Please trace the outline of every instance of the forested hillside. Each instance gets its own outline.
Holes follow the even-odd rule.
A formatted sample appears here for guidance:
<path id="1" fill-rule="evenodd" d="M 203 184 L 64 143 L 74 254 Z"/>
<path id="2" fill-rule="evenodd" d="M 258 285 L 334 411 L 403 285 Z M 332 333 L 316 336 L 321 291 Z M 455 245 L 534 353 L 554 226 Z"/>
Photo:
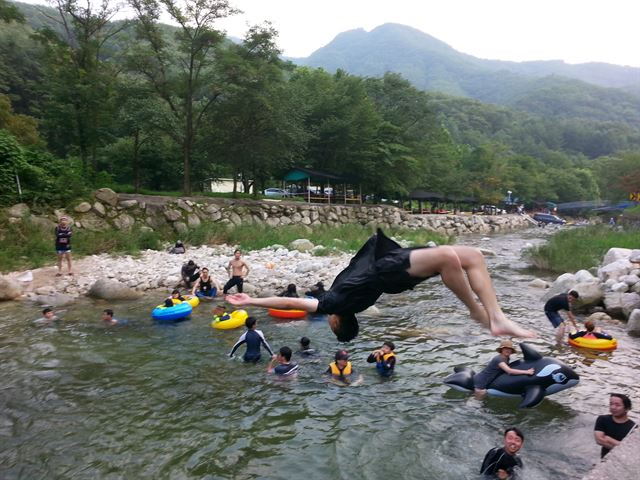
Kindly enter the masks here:
<path id="1" fill-rule="evenodd" d="M 334 73 L 283 62 L 277 43 L 277 33 L 269 23 L 250 27 L 242 40 L 234 44 L 217 29 L 217 20 L 235 12 L 227 0 L 187 0 L 182 8 L 167 0 L 128 0 L 136 16 L 129 21 L 111 22 L 117 3 L 94 4 L 56 0 L 53 8 L 18 4 L 24 15 L 0 0 L 0 162 L 0 202 L 5 205 L 17 202 L 66 204 L 96 186 L 108 186 L 121 191 L 199 191 L 210 178 L 233 177 L 260 190 L 274 185 L 291 166 L 305 166 L 357 177 L 365 193 L 387 196 L 405 195 L 416 188 L 498 202 L 508 189 L 523 201 L 566 201 L 604 197 L 621 198 L 640 181 L 640 138 L 635 105 L 630 97 L 609 92 L 609 107 L 591 101 L 602 89 L 591 86 L 580 90 L 580 102 L 570 102 L 572 84 L 565 79 L 526 79 L 534 88 L 509 90 L 510 100 L 518 109 L 497 106 L 444 93 L 427 93 L 415 87 L 404 75 L 383 73 L 377 78 L 364 78 L 339 70 Z M 442 56 L 451 49 L 435 39 L 431 48 Z M 554 105 L 537 102 L 540 97 L 554 98 L 556 113 L 545 111 Z M 173 17 L 176 28 L 159 23 L 161 14 Z M 453 83 L 463 73 L 454 69 L 448 72 Z"/>

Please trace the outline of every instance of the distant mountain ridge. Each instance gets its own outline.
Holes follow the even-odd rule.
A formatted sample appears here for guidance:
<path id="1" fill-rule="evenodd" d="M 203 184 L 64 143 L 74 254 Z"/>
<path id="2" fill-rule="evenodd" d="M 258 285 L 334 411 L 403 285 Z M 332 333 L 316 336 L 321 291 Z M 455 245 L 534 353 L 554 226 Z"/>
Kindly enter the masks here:
<path id="1" fill-rule="evenodd" d="M 470 98 L 520 109 L 536 114 L 589 118 L 604 121 L 620 121 L 637 126 L 640 119 L 640 68 L 597 63 L 570 65 L 562 61 L 513 62 L 481 59 L 457 51 L 445 43 L 412 27 L 389 23 L 367 32 L 362 29 L 351 30 L 337 35 L 334 40 L 305 58 L 292 60 L 297 64 L 323 68 L 329 71 L 340 69 L 352 74 L 363 76 L 381 76 L 387 71 L 399 73 L 420 89 Z M 561 108 L 553 110 L 542 97 L 559 92 L 565 93 Z"/>
<path id="2" fill-rule="evenodd" d="M 522 62 L 482 59 L 458 51 L 444 42 L 415 28 L 398 24 L 388 23 L 379 26 L 368 32 L 360 28 L 338 34 L 332 42 L 312 53 L 309 57 L 293 59 L 301 64 L 326 68 L 333 70 L 347 67 L 347 60 L 354 68 L 378 67 L 382 64 L 392 65 L 405 59 L 413 58 L 418 52 L 434 59 L 446 60 L 451 65 L 442 65 L 447 70 L 457 67 L 476 67 L 481 70 L 496 71 L 508 71 L 515 74 L 538 77 L 552 75 L 565 76 L 604 87 L 622 88 L 640 84 L 640 68 L 597 62 L 577 64 L 568 64 L 561 60 L 528 61 Z M 397 60 L 388 59 L 377 61 L 371 58 L 373 47 L 382 47 L 384 52 L 389 47 L 401 56 Z M 360 54 L 355 58 L 356 52 L 368 54 L 363 58 Z"/>

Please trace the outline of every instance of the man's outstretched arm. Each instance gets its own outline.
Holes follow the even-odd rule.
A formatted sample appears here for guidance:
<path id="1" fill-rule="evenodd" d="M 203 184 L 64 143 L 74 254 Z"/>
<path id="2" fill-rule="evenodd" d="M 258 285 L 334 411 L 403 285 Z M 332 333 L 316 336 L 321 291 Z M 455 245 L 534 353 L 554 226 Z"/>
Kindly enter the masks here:
<path id="1" fill-rule="evenodd" d="M 235 306 L 254 306 L 267 308 L 284 309 L 293 309 L 302 310 L 313 313 L 317 311 L 318 305 L 318 299 L 282 297 L 268 297 L 262 298 L 252 297 L 243 293 L 226 296 L 226 301 Z"/>

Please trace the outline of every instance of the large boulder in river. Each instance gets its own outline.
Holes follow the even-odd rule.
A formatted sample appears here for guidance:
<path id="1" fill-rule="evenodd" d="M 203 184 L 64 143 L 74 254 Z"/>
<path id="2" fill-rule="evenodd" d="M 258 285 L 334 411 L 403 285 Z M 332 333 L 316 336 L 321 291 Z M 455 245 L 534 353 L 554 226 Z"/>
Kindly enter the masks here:
<path id="1" fill-rule="evenodd" d="M 566 293 L 572 289 L 577 283 L 574 275 L 570 273 L 566 273 L 561 275 L 556 279 L 542 298 L 542 301 L 547 301 L 552 297 L 561 293 Z"/>
<path id="2" fill-rule="evenodd" d="M 594 279 L 594 281 L 579 283 L 573 286 L 572 289 L 578 292 L 579 296 L 577 303 L 579 307 L 587 307 L 601 304 L 604 298 L 604 290 L 601 284 Z"/>
<path id="3" fill-rule="evenodd" d="M 73 303 L 75 299 L 73 296 L 62 293 L 54 293 L 50 294 L 36 295 L 32 297 L 31 296 L 31 300 L 38 304 L 53 307 L 59 307 L 69 305 Z"/>
<path id="4" fill-rule="evenodd" d="M 598 276 L 601 281 L 605 281 L 612 278 L 617 279 L 623 276 L 628 275 L 633 268 L 633 264 L 627 259 L 620 259 L 610 263 L 598 269 Z"/>
<path id="5" fill-rule="evenodd" d="M 0 276 L 0 301 L 9 300 L 13 300 L 21 296 L 22 292 L 22 288 L 20 284 L 16 281 L 4 276 Z"/>
<path id="6" fill-rule="evenodd" d="M 631 249 L 623 248 L 618 248 L 614 247 L 609 249 L 605 255 L 603 260 L 602 265 L 605 266 L 620 260 L 628 260 L 632 251 Z"/>
<path id="7" fill-rule="evenodd" d="M 621 298 L 622 310 L 624 316 L 628 318 L 632 311 L 636 309 L 640 309 L 640 295 L 637 293 L 624 293 Z"/>
<path id="8" fill-rule="evenodd" d="M 631 314 L 628 321 L 627 326 L 627 331 L 629 335 L 640 336 L 640 309 L 635 309 Z"/>
<path id="9" fill-rule="evenodd" d="M 136 299 L 141 297 L 142 293 L 132 289 L 126 285 L 116 280 L 103 278 L 96 281 L 91 287 L 88 293 L 90 297 L 108 300 L 123 300 Z"/>

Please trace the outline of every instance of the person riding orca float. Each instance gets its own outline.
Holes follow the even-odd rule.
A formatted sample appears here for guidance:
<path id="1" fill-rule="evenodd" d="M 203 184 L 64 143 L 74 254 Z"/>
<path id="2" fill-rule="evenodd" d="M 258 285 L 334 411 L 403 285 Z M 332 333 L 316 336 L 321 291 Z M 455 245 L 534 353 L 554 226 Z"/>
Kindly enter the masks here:
<path id="1" fill-rule="evenodd" d="M 359 327 L 355 314 L 374 304 L 383 293 L 399 293 L 412 288 L 426 279 L 440 275 L 444 283 L 468 308 L 472 318 L 490 330 L 493 335 L 507 335 L 517 337 L 534 337 L 535 333 L 518 326 L 506 317 L 500 308 L 482 254 L 478 249 L 462 246 L 447 246 L 403 248 L 378 229 L 376 234 L 371 237 L 351 260 L 349 265 L 335 279 L 330 289 L 318 298 L 295 298 L 277 297 L 255 298 L 245 294 L 228 295 L 226 301 L 237 306 L 255 306 L 279 309 L 294 309 L 329 314 L 328 323 L 340 342 L 350 341 L 358 335 Z M 476 302 L 475 294 L 479 299 L 480 303 Z"/>

